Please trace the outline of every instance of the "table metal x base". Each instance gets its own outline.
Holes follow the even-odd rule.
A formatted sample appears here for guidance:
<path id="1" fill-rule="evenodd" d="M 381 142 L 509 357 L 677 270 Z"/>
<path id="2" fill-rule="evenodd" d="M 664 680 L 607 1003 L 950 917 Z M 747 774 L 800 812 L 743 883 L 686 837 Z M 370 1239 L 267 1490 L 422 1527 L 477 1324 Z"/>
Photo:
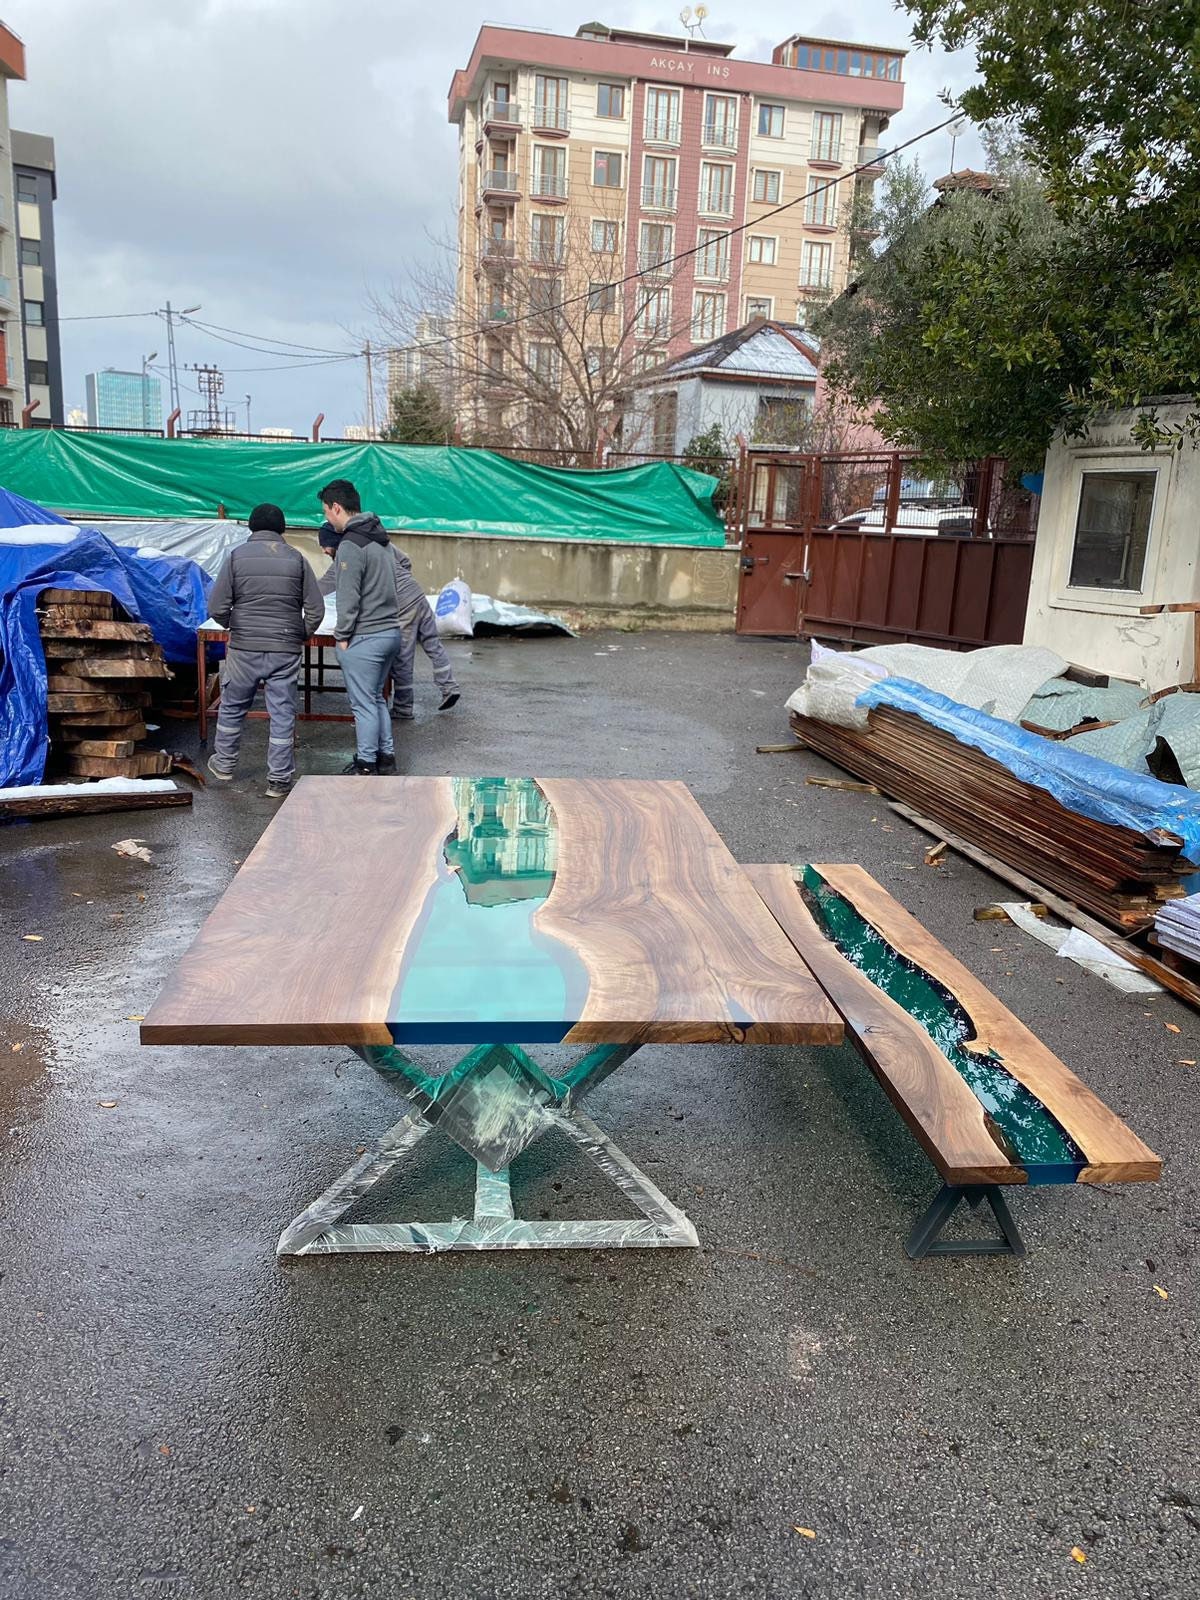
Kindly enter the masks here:
<path id="1" fill-rule="evenodd" d="M 574 1102 L 632 1055 L 637 1046 L 605 1046 L 590 1052 L 561 1078 L 551 1078 L 516 1045 L 480 1046 L 447 1074 L 431 1078 L 395 1048 L 364 1048 L 357 1053 L 379 1070 L 397 1081 L 416 1106 L 284 1230 L 276 1249 L 279 1256 L 372 1251 L 431 1253 L 455 1250 L 696 1247 L 699 1239 L 691 1222 Z M 551 1128 L 562 1133 L 633 1202 L 645 1220 L 532 1221 L 514 1216 L 508 1165 L 529 1143 Z M 477 1159 L 474 1216 L 441 1222 L 340 1223 L 346 1212 L 408 1157 L 435 1126 Z"/>

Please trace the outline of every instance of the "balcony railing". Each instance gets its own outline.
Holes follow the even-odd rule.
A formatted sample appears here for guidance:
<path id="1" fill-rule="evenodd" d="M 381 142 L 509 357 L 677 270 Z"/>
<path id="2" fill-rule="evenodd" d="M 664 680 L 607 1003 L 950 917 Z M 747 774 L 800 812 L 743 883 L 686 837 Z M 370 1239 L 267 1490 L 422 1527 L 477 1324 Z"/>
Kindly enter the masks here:
<path id="1" fill-rule="evenodd" d="M 559 174 L 543 172 L 535 172 L 533 179 L 531 192 L 533 197 L 543 199 L 565 199 L 567 195 L 567 179 L 565 174 Z"/>
<path id="2" fill-rule="evenodd" d="M 569 109 L 564 105 L 545 103 L 535 103 L 532 122 L 532 126 L 536 131 L 568 132 L 570 127 Z"/>
<path id="3" fill-rule="evenodd" d="M 515 196 L 518 186 L 518 173 L 511 169 L 494 169 L 486 169 L 482 176 L 481 187 L 483 191 L 498 194 L 510 194 Z"/>
<path id="4" fill-rule="evenodd" d="M 515 101 L 492 98 L 485 102 L 483 121 L 487 125 L 497 125 L 516 128 L 521 126 L 521 115 Z"/>
<path id="5" fill-rule="evenodd" d="M 559 268 L 563 266 L 565 257 L 565 247 L 561 241 L 550 241 L 534 239 L 530 247 L 530 263 L 539 267 Z"/>
<path id="6" fill-rule="evenodd" d="M 733 198 L 731 190 L 710 189 L 700 191 L 699 211 L 705 215 L 731 218 L 733 214 Z"/>
<path id="7" fill-rule="evenodd" d="M 694 275 L 698 279 L 721 282 L 728 281 L 730 274 L 730 258 L 727 250 L 718 256 L 707 250 L 701 250 L 695 257 Z"/>
<path id="8" fill-rule="evenodd" d="M 639 272 L 646 274 L 665 274 L 671 272 L 671 251 L 667 249 L 652 249 L 650 250 L 639 250 L 637 259 Z"/>
<path id="9" fill-rule="evenodd" d="M 486 237 L 481 242 L 481 258 L 487 262 L 512 263 L 516 257 L 516 243 L 514 239 Z"/>
<path id="10" fill-rule="evenodd" d="M 858 165 L 869 167 L 882 167 L 884 163 L 882 150 L 875 146 L 860 146 L 858 153 Z"/>
<path id="11" fill-rule="evenodd" d="M 674 185 L 653 184 L 642 186 L 642 207 L 647 210 L 676 211 L 676 189 Z"/>
<path id="12" fill-rule="evenodd" d="M 819 290 L 823 291 L 832 289 L 833 278 L 832 267 L 820 269 L 812 269 L 801 272 L 799 287 L 806 290 Z"/>
<path id="13" fill-rule="evenodd" d="M 644 123 L 644 141 L 648 143 L 677 145 L 680 141 L 680 122 L 677 117 L 657 116 L 647 116 Z"/>
<path id="14" fill-rule="evenodd" d="M 728 120 L 706 121 L 703 126 L 702 141 L 705 146 L 731 150 L 735 150 L 737 146 L 737 131 L 735 122 Z"/>

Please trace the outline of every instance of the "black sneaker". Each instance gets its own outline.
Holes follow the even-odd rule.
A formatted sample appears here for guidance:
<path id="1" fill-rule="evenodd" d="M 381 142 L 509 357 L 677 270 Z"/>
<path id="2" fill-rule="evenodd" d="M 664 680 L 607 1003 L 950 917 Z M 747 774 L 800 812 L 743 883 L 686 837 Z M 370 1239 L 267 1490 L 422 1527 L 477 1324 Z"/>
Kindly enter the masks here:
<path id="1" fill-rule="evenodd" d="M 441 711 L 448 710 L 457 704 L 461 696 L 461 691 L 454 689 L 447 692 L 438 709 Z"/>
<path id="2" fill-rule="evenodd" d="M 266 790 L 266 797 L 270 799 L 284 799 L 289 794 L 292 786 L 292 780 L 269 780 Z"/>
<path id="3" fill-rule="evenodd" d="M 342 770 L 342 775 L 374 775 L 376 771 L 375 765 L 361 761 L 355 756 Z"/>
<path id="4" fill-rule="evenodd" d="M 377 760 L 375 768 L 376 773 L 380 775 L 394 775 L 397 771 L 397 762 L 394 754 L 380 754 Z"/>

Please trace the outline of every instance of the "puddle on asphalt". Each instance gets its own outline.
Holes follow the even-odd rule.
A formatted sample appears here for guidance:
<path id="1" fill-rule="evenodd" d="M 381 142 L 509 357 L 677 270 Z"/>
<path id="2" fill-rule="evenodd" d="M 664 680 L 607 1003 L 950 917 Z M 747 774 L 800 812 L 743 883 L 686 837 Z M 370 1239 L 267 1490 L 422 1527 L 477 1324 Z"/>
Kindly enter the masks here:
<path id="1" fill-rule="evenodd" d="M 50 1084 L 51 1036 L 46 1030 L 28 1026 L 14 1019 L 0 1017 L 0 1135 L 10 1126 L 13 1118 L 28 1114 L 38 1097 L 46 1091 Z"/>

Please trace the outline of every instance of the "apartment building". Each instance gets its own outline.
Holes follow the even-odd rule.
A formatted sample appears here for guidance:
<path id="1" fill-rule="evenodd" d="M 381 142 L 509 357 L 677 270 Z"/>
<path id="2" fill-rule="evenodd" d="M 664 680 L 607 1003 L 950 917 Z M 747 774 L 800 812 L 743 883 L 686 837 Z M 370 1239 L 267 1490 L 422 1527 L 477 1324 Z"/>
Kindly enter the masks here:
<path id="1" fill-rule="evenodd" d="M 11 143 L 16 218 L 26 403 L 38 404 L 30 419 L 35 424 L 62 426 L 64 414 L 53 215 L 53 205 L 57 195 L 54 141 L 50 136 L 12 130 Z"/>
<path id="2" fill-rule="evenodd" d="M 490 25 L 481 28 L 468 65 L 453 76 L 448 117 L 459 128 L 459 320 L 496 342 L 496 363 L 504 358 L 500 338 L 533 338 L 530 313 L 573 297 L 582 282 L 587 304 L 633 320 L 638 338 L 632 366 L 639 371 L 720 337 L 756 317 L 804 324 L 814 301 L 839 292 L 847 283 L 854 190 L 880 176 L 879 140 L 903 101 L 903 50 L 794 36 L 776 47 L 771 62 L 734 60 L 732 44 L 636 33 L 589 23 L 573 37 Z"/>
<path id="3" fill-rule="evenodd" d="M 121 431 L 148 431 L 162 429 L 162 395 L 160 379 L 142 372 L 132 372 L 108 368 L 101 371 L 87 374 L 85 378 L 87 421 L 91 428 Z"/>
<path id="4" fill-rule="evenodd" d="M 8 106 L 8 87 L 12 81 L 24 81 L 26 74 L 25 53 L 22 41 L 4 24 L 0 22 L 0 426 L 10 426 L 19 421 L 25 402 L 25 383 L 19 300 L 18 244 L 15 228 L 14 182 Z"/>

